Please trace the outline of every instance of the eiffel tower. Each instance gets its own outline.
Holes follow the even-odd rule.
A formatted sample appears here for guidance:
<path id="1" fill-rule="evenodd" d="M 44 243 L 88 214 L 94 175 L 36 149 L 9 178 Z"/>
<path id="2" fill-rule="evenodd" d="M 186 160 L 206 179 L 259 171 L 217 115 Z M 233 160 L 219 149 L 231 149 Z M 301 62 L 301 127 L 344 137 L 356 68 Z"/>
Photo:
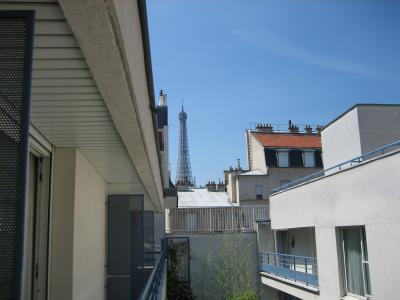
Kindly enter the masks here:
<path id="1" fill-rule="evenodd" d="M 194 186 L 195 184 L 193 180 L 191 169 L 189 151 L 189 147 L 188 142 L 186 120 L 187 122 L 187 115 L 183 107 L 183 102 L 182 105 L 182 109 L 179 115 L 180 126 L 179 145 L 178 162 L 177 166 L 176 179 L 176 187 L 179 189 L 186 189 Z"/>

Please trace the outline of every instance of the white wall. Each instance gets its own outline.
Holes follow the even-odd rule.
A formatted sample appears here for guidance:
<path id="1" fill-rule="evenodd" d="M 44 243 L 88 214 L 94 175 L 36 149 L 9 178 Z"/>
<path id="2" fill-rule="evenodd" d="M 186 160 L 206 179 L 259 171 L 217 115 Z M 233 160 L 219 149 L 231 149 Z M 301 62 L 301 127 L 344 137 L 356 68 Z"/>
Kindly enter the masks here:
<path id="1" fill-rule="evenodd" d="M 74 223 L 73 262 L 73 300 L 105 299 L 105 268 L 106 222 L 106 199 L 105 184 L 103 180 L 86 158 L 77 150 L 76 159 Z"/>
<path id="2" fill-rule="evenodd" d="M 325 169 L 346 161 L 383 146 L 390 143 L 400 140 L 400 105 L 358 105 L 328 126 L 322 131 L 321 135 L 323 150 L 323 160 Z"/>
<path id="3" fill-rule="evenodd" d="M 264 172 L 267 172 L 267 168 L 265 158 L 264 147 L 255 137 L 251 132 L 250 134 L 250 145 L 248 145 L 251 155 L 251 163 L 249 167 L 250 170 L 254 170 L 258 169 Z"/>
<path id="4" fill-rule="evenodd" d="M 387 144 L 400 140 L 400 105 L 394 106 L 361 106 L 357 108 L 358 112 L 359 120 L 360 133 L 362 153 L 365 153 L 381 147 Z"/>
<path id="5" fill-rule="evenodd" d="M 366 162 L 356 167 L 339 172 L 272 196 L 270 198 L 272 229 L 280 229 L 315 226 L 316 236 L 316 244 L 319 272 L 321 299 L 338 299 L 341 293 L 340 286 L 341 275 L 339 270 L 341 263 L 338 247 L 336 229 L 345 226 L 360 226 L 365 225 L 370 265 L 370 273 L 373 298 L 378 299 L 393 300 L 398 299 L 398 295 L 393 288 L 399 277 L 397 272 L 400 268 L 400 261 L 393 259 L 394 253 L 398 253 L 400 246 L 399 230 L 400 226 L 400 203 L 399 199 L 400 191 L 400 169 L 394 166 L 400 166 L 400 150 Z"/>
<path id="6" fill-rule="evenodd" d="M 361 146 L 358 119 L 357 109 L 355 108 L 327 127 L 321 132 L 321 139 L 323 151 L 323 164 L 325 169 L 331 167 L 348 160 L 361 155 Z"/>
<path id="7" fill-rule="evenodd" d="M 101 177 L 80 151 L 74 148 L 56 148 L 54 162 L 53 189 L 51 220 L 50 250 L 49 299 L 67 300 L 74 299 L 104 299 L 105 271 L 105 253 L 106 237 L 105 232 L 106 224 L 105 202 L 106 198 L 105 183 Z"/>

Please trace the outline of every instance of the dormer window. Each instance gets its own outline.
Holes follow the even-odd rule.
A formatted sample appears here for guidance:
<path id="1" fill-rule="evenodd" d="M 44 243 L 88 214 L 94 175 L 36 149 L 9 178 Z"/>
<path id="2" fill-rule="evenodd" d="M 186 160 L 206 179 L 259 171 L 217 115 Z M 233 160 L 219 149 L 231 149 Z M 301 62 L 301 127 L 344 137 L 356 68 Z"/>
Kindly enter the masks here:
<path id="1" fill-rule="evenodd" d="M 269 167 L 276 167 L 278 166 L 277 151 L 272 149 L 267 149 L 266 147 L 265 152 L 266 165 Z"/>
<path id="2" fill-rule="evenodd" d="M 314 168 L 316 164 L 315 161 L 315 152 L 313 151 L 305 151 L 303 152 L 304 162 L 304 167 L 309 168 Z"/>
<path id="3" fill-rule="evenodd" d="M 289 167 L 289 156 L 288 151 L 281 150 L 283 151 L 278 151 L 278 167 L 282 167 L 286 168 Z"/>
<path id="4" fill-rule="evenodd" d="M 290 167 L 303 167 L 304 165 L 302 151 L 300 150 L 290 150 L 289 153 L 289 159 Z"/>

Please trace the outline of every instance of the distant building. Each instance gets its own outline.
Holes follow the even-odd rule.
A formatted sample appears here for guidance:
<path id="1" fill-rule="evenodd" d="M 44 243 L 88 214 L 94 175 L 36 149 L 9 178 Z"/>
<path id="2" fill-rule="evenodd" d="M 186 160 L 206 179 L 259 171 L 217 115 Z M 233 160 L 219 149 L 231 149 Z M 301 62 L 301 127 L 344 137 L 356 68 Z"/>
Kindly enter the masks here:
<path id="1" fill-rule="evenodd" d="M 298 126 L 294 125 L 289 121 L 289 125 L 287 131 L 275 130 L 272 125 L 266 124 L 258 124 L 255 129 L 246 131 L 247 151 L 247 155 L 249 170 L 243 170 L 238 161 L 238 165 L 234 170 L 232 167 L 228 170 L 224 171 L 226 188 L 231 201 L 241 205 L 266 204 L 273 189 L 286 184 L 298 178 L 315 172 L 322 169 L 322 159 L 320 131 L 322 127 L 318 127 L 304 126 L 301 131 Z"/>
<path id="2" fill-rule="evenodd" d="M 259 223 L 258 238 L 261 255 L 261 276 L 265 299 L 273 300 L 284 299 L 377 299 L 394 300 L 399 299 L 397 288 L 399 277 L 400 261 L 396 259 L 400 243 L 400 207 L 399 202 L 400 186 L 400 105 L 384 105 L 360 104 L 354 106 L 326 126 L 322 131 L 323 160 L 327 168 L 315 176 L 309 177 L 275 191 L 270 197 L 270 222 Z"/>

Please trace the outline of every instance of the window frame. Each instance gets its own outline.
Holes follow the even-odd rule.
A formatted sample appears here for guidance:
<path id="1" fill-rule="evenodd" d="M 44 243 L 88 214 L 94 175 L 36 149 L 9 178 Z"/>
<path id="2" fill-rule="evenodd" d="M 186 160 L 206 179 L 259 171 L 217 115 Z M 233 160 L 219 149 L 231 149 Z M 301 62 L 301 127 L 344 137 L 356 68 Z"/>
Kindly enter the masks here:
<path id="1" fill-rule="evenodd" d="M 316 168 L 316 163 L 315 150 L 303 150 L 303 164 L 304 168 Z M 312 156 L 312 164 L 311 166 L 307 166 L 306 163 L 306 159 L 307 155 L 305 154 L 311 154 Z"/>
<path id="2" fill-rule="evenodd" d="M 285 149 L 279 149 L 277 150 L 278 166 L 280 168 L 289 168 L 290 166 L 289 154 L 289 150 Z M 281 154 L 285 154 L 286 156 L 286 165 L 281 165 Z"/>
<path id="3" fill-rule="evenodd" d="M 340 228 L 341 250 L 342 257 L 341 261 L 343 272 L 344 277 L 343 279 L 344 291 L 346 295 L 360 299 L 364 299 L 367 300 L 372 299 L 372 291 L 369 295 L 368 292 L 367 285 L 365 275 L 365 264 L 368 264 L 368 271 L 369 273 L 369 260 L 365 260 L 364 246 L 364 235 L 366 237 L 365 228 L 364 226 L 354 226 L 348 227 Z M 361 250 L 361 263 L 362 275 L 361 273 L 363 284 L 363 289 L 364 295 L 360 295 L 352 293 L 348 291 L 347 275 L 346 266 L 346 256 L 344 238 L 344 234 L 343 236 L 344 231 L 349 229 L 358 229 L 360 246 Z M 367 246 L 365 244 L 365 250 L 367 250 Z M 369 281 L 370 290 L 371 289 L 371 285 Z M 370 274 L 369 277 L 370 279 Z"/>

